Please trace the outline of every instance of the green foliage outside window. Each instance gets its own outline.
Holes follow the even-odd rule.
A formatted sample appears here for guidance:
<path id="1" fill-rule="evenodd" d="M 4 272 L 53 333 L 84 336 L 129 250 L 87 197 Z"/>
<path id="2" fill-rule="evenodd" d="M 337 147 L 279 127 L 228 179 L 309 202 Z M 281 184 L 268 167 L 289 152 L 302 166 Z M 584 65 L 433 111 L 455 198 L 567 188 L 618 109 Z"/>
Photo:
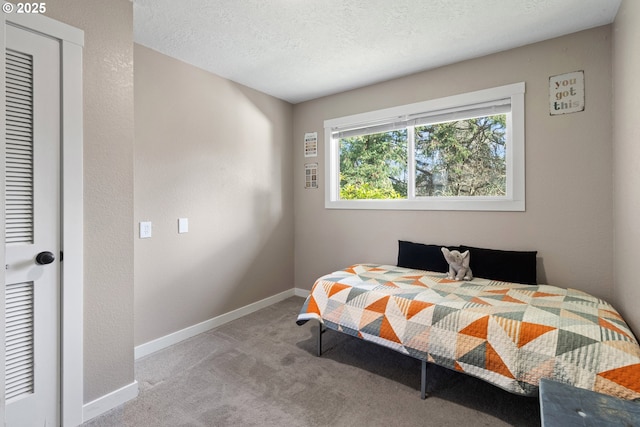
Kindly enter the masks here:
<path id="1" fill-rule="evenodd" d="M 340 199 L 373 199 L 406 198 L 407 192 L 407 129 L 403 130 L 344 138 L 340 140 Z"/>
<path id="2" fill-rule="evenodd" d="M 407 128 L 400 130 L 344 138 L 340 139 L 340 199 L 389 199 L 406 198 L 408 193 L 408 129 L 414 133 L 415 173 L 415 196 L 502 196 L 506 194 L 506 115 L 497 115 Z"/>
<path id="3" fill-rule="evenodd" d="M 504 196 L 506 192 L 506 140 L 505 136 L 506 124 L 506 115 L 497 115 L 416 127 L 415 131 L 416 173 L 416 196 Z"/>

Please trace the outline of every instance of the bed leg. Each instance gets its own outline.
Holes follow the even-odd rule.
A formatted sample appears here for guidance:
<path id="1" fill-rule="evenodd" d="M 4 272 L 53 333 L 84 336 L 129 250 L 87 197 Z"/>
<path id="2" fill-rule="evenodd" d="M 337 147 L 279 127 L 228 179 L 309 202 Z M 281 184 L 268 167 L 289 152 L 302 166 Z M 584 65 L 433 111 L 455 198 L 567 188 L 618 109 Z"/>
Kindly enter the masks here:
<path id="1" fill-rule="evenodd" d="M 323 329 L 323 325 L 319 321 L 319 325 L 317 339 L 317 356 L 320 357 L 322 353 L 322 334 L 324 334 L 326 330 Z"/>
<path id="2" fill-rule="evenodd" d="M 421 400 L 425 400 L 427 396 L 426 390 L 427 368 L 427 364 L 426 360 L 422 360 L 421 363 Z"/>

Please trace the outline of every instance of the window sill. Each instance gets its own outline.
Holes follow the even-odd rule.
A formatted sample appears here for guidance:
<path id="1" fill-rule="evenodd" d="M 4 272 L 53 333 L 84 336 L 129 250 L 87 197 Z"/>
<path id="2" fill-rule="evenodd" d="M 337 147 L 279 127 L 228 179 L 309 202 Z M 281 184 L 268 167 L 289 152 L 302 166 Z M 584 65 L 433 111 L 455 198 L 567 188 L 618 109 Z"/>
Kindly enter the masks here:
<path id="1" fill-rule="evenodd" d="M 425 199 L 407 200 L 341 200 L 337 201 L 325 200 L 325 209 L 331 209 L 374 210 L 423 210 L 446 211 L 525 211 L 525 204 L 524 200 L 515 200 L 504 198 L 474 198 L 442 198 L 426 200 Z"/>

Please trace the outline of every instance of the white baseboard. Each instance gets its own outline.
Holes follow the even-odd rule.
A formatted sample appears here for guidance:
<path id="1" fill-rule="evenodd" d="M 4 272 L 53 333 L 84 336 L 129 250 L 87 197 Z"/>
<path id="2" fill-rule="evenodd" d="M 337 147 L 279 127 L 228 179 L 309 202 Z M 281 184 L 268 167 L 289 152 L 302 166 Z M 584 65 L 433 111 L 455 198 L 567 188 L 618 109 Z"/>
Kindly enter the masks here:
<path id="1" fill-rule="evenodd" d="M 308 290 L 298 288 L 294 288 L 295 297 L 296 296 L 297 296 L 305 298 L 309 296 L 310 295 L 310 291 Z"/>
<path id="2" fill-rule="evenodd" d="M 310 292 L 299 288 L 294 288 L 264 299 L 208 320 L 168 335 L 135 347 L 135 360 L 184 340 L 264 308 L 286 299 L 292 296 L 307 297 Z M 136 398 L 138 394 L 138 381 L 132 383 L 112 392 L 93 401 L 83 405 L 83 421 L 85 422 L 121 405 L 132 399 Z"/>
<path id="3" fill-rule="evenodd" d="M 234 320 L 281 301 L 298 294 L 296 289 L 291 289 L 267 298 L 213 318 L 192 326 L 148 342 L 135 347 L 135 360 L 143 357 L 187 339 Z"/>
<path id="4" fill-rule="evenodd" d="M 130 384 L 83 405 L 83 423 L 102 414 L 137 397 L 138 393 L 138 382 L 136 380 Z"/>

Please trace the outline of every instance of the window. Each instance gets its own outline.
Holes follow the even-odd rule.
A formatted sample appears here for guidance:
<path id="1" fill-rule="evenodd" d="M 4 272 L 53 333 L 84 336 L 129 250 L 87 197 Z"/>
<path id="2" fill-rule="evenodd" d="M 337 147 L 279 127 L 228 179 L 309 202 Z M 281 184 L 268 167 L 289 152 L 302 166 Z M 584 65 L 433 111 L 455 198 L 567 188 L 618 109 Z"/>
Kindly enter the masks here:
<path id="1" fill-rule="evenodd" d="M 327 188 L 325 202 L 326 208 L 368 209 L 493 210 L 524 211 L 524 82 L 510 85 L 325 121 L 326 165 Z"/>

